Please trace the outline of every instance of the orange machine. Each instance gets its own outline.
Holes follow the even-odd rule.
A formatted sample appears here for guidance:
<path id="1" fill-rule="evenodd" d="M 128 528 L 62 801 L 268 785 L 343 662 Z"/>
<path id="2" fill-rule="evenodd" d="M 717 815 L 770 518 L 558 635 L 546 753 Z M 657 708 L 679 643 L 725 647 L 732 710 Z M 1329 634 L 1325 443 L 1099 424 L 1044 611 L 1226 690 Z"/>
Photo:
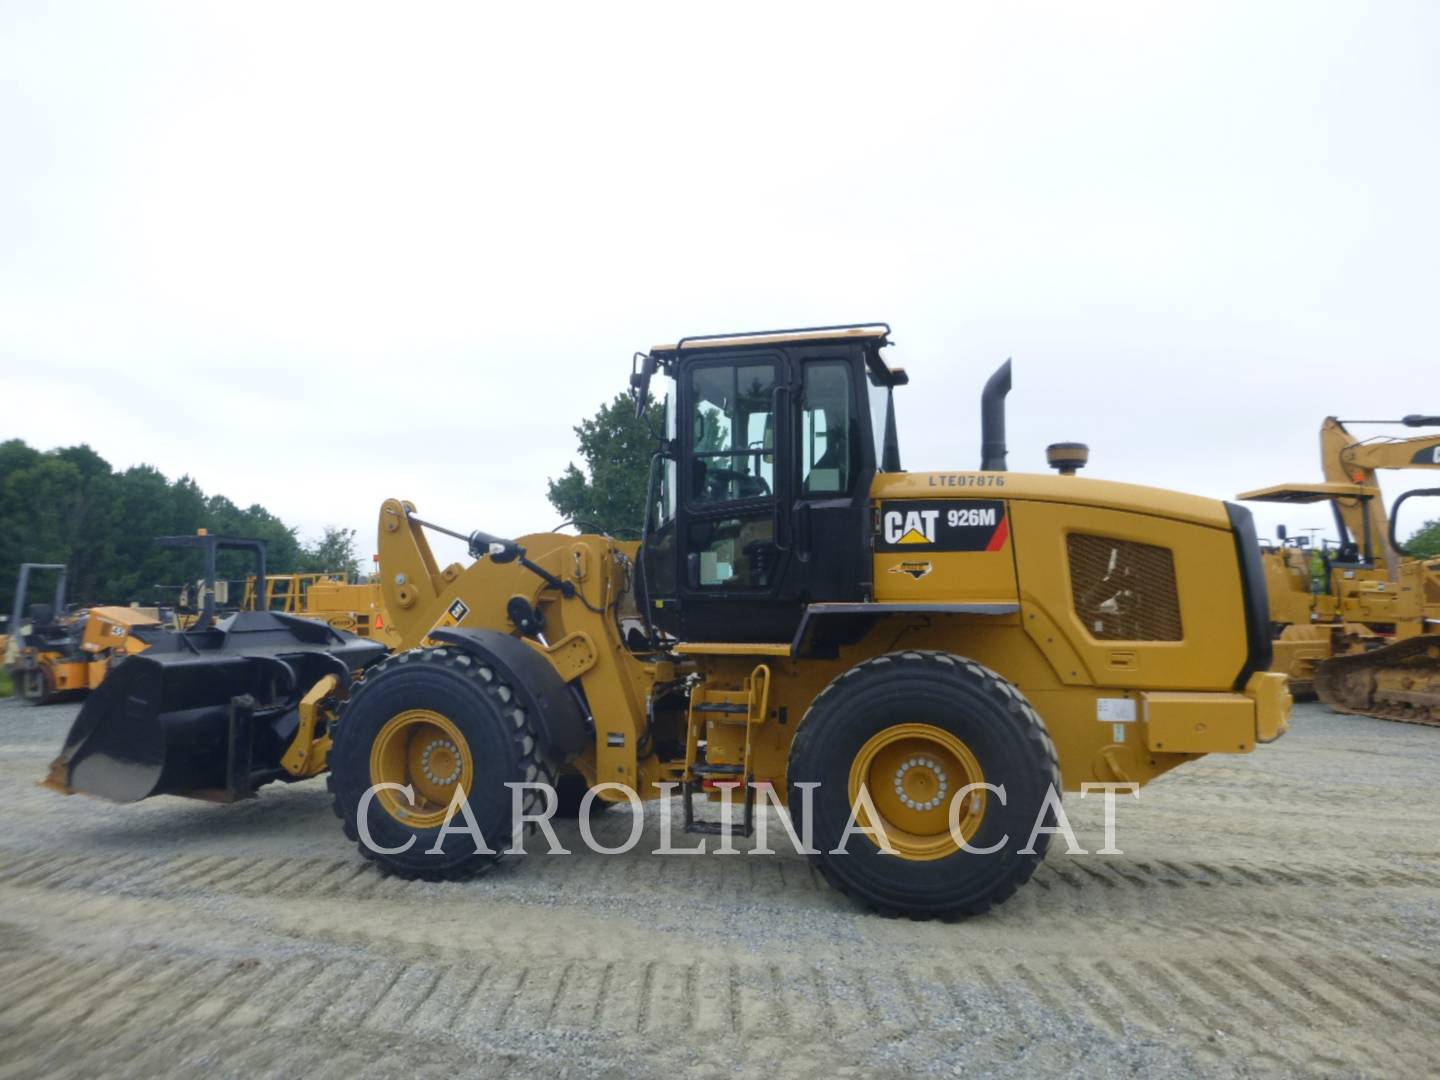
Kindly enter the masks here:
<path id="1" fill-rule="evenodd" d="M 85 693 L 97 687 L 116 661 L 147 648 L 162 625 L 155 609 L 103 605 L 73 614 L 65 614 L 66 568 L 60 564 L 25 563 L 21 565 L 10 626 L 14 628 L 6 647 L 5 662 L 14 683 L 16 694 L 37 705 Z M 31 575 L 36 572 L 56 572 L 57 580 L 53 603 L 25 606 Z"/>

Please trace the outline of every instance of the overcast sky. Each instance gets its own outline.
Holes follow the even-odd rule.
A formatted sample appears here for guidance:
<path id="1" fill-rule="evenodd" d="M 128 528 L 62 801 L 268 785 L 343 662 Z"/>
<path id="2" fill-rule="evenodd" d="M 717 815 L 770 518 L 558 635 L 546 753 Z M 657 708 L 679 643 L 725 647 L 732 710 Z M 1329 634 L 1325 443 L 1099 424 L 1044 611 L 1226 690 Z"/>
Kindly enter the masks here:
<path id="1" fill-rule="evenodd" d="M 907 468 L 976 466 L 979 386 L 1007 355 L 1016 362 L 1009 426 L 1012 469 L 1042 470 L 1047 442 L 1080 439 L 1092 445 L 1091 475 L 1227 497 L 1267 482 L 1318 479 L 1317 429 L 1324 415 L 1383 417 L 1440 409 L 1435 327 L 1440 278 L 1440 4 L 955 4 L 928 13 L 899 5 L 578 7 L 548 5 L 38 4 L 0 2 L 0 432 L 45 448 L 86 440 L 117 467 L 145 462 L 245 504 L 258 501 L 311 535 L 329 522 L 357 527 L 368 549 L 380 501 L 400 495 L 440 522 L 513 534 L 554 525 L 544 486 L 574 455 L 572 425 L 625 386 L 631 352 L 688 333 L 883 319 L 895 327 L 892 359 L 912 374 L 898 405 Z M 1292 528 L 1327 520 L 1289 510 Z M 1262 530 L 1283 518 L 1261 507 Z"/>

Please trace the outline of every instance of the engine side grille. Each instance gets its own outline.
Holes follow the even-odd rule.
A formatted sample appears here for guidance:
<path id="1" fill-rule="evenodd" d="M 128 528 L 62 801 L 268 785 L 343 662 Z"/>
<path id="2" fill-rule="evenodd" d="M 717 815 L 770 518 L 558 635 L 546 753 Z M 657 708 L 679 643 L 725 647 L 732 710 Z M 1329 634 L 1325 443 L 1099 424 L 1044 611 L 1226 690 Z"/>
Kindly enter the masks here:
<path id="1" fill-rule="evenodd" d="M 1083 534 L 1071 534 L 1066 538 L 1075 611 L 1093 638 L 1105 641 L 1182 641 L 1183 633 L 1172 550 L 1154 545 Z"/>
<path id="2" fill-rule="evenodd" d="M 1424 602 L 1426 606 L 1440 606 L 1440 575 L 1431 570 L 1426 576 L 1424 582 Z"/>

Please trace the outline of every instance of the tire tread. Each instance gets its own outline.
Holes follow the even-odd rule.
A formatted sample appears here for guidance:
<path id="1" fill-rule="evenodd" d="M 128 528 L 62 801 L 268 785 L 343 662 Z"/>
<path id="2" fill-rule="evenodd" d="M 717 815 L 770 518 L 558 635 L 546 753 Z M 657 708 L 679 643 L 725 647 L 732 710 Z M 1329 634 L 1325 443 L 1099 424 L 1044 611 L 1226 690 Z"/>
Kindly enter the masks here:
<path id="1" fill-rule="evenodd" d="M 413 663 L 434 664 L 458 673 L 476 685 L 488 697 L 493 699 L 498 714 L 515 722 L 514 734 L 527 782 L 555 783 L 553 770 L 540 754 L 532 722 L 514 702 L 513 689 L 490 666 L 461 651 L 441 647 L 413 649 L 390 656 L 367 671 L 365 678 L 340 709 L 332 738 L 338 743 L 343 736 L 345 712 L 363 695 L 366 681 L 375 679 L 386 671 Z M 480 856 L 449 866 L 430 869 L 407 867 L 389 863 L 361 842 L 356 821 L 345 812 L 333 770 L 326 777 L 333 812 L 340 819 L 345 836 L 355 844 L 363 857 L 379 866 L 383 873 L 404 879 L 436 882 L 466 880 L 486 871 L 504 857 L 504 848 L 498 848 L 493 855 Z M 527 792 L 523 808 L 526 813 L 534 811 L 542 793 L 532 790 Z M 533 822 L 526 825 L 527 834 L 533 833 L 537 827 Z"/>
<path id="2" fill-rule="evenodd" d="M 1025 739 L 1039 751 L 1046 782 L 1059 790 L 1061 781 L 1057 750 L 1042 718 L 1021 691 L 1001 675 L 976 661 L 940 650 L 908 649 L 872 657 L 855 665 L 831 681 L 814 700 L 801 721 L 790 751 L 790 761 L 803 760 L 815 740 L 823 737 L 823 725 L 808 722 L 816 711 L 834 700 L 834 695 L 857 689 L 859 685 L 882 674 L 889 676 L 896 662 L 962 669 L 980 684 L 984 692 L 997 700 L 1020 726 Z M 1014 872 L 984 900 L 943 913 L 912 910 L 863 894 L 834 872 L 833 866 L 823 853 L 808 855 L 810 861 L 834 889 L 886 917 L 908 917 L 916 920 L 951 919 L 982 914 L 1011 896 L 1034 875 L 1048 848 L 1049 835 L 1038 838 L 1036 856 L 1016 861 Z"/>

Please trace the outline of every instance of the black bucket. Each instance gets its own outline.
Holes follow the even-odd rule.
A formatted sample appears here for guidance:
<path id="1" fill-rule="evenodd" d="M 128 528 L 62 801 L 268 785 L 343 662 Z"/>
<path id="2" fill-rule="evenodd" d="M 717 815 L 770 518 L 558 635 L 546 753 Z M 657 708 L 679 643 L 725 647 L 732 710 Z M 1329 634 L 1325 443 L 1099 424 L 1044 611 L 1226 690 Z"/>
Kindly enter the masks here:
<path id="1" fill-rule="evenodd" d="M 261 784 L 289 776 L 279 764 L 298 727 L 298 702 L 324 675 L 335 675 L 344 688 L 355 674 L 386 655 L 384 646 L 313 620 L 271 612 L 240 612 L 209 630 L 168 634 L 141 653 L 121 661 L 84 704 L 45 783 L 66 793 L 86 793 L 125 803 L 167 793 L 229 802 L 249 795 Z"/>

